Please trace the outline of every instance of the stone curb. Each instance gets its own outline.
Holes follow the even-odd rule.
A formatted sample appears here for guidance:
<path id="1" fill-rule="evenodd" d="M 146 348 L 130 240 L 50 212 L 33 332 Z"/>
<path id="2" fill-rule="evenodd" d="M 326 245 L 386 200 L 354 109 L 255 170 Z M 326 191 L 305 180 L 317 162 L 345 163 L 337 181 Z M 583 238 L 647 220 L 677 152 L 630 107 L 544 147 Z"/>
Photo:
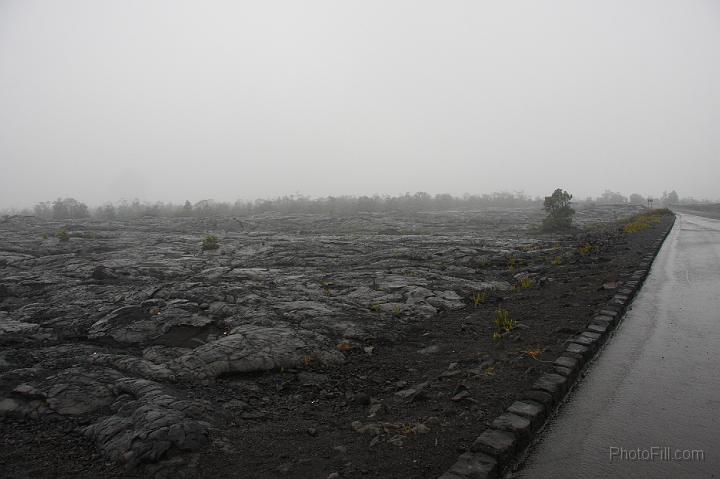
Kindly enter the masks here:
<path id="1" fill-rule="evenodd" d="M 653 242 L 650 249 L 631 276 L 588 324 L 585 330 L 567 341 L 565 350 L 553 362 L 553 371 L 544 374 L 498 417 L 493 420 L 490 426 L 480 434 L 472 445 L 471 450 L 460 455 L 458 459 L 439 479 L 491 479 L 500 477 L 517 462 L 576 383 L 582 372 L 600 351 L 603 344 L 623 318 L 626 310 L 641 287 L 648 274 L 653 261 L 673 227 L 677 217 L 673 216 L 671 223 L 658 239 Z"/>

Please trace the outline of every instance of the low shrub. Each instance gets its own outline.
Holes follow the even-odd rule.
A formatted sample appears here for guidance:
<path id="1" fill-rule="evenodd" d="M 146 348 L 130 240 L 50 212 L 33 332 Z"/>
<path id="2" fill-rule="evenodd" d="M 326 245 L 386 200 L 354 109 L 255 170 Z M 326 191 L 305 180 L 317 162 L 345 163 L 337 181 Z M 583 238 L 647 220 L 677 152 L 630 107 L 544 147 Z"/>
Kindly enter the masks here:
<path id="1" fill-rule="evenodd" d="M 203 251 L 204 250 L 214 250 L 219 248 L 218 239 L 216 236 L 212 235 L 207 235 L 203 240 L 201 246 Z"/>

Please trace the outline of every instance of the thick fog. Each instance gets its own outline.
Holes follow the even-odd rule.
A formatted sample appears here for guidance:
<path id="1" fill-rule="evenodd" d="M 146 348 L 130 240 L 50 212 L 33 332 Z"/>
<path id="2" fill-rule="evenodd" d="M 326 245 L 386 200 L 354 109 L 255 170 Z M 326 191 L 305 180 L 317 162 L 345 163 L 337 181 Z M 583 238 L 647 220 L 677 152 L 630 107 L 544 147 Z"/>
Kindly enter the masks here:
<path id="1" fill-rule="evenodd" d="M 70 196 L 92 205 L 132 197 L 150 201 L 236 200 L 299 193 L 308 195 L 391 194 L 419 191 L 456 194 L 522 190 L 531 195 L 545 195 L 559 185 L 581 198 L 608 190 L 646 195 L 674 189 L 682 196 L 719 198 L 720 156 L 720 3 L 713 0 L 497 1 L 338 1 L 0 0 L 0 208 L 31 206 L 35 202 Z"/>

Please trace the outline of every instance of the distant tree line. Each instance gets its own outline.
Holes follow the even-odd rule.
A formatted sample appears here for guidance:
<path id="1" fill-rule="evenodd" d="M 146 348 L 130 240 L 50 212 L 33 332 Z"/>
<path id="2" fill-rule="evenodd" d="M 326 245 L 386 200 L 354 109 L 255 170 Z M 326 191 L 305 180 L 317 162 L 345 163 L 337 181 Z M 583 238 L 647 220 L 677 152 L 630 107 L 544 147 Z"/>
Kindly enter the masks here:
<path id="1" fill-rule="evenodd" d="M 245 216 L 262 213 L 275 212 L 287 214 L 298 213 L 318 213 L 338 215 L 346 215 L 367 212 L 400 212 L 437 211 L 457 209 L 469 209 L 493 206 L 500 207 L 515 207 L 539 205 L 543 203 L 540 198 L 532 198 L 521 192 L 500 192 L 491 194 L 455 196 L 448 194 L 431 195 L 424 192 L 394 196 L 332 196 L 315 198 L 299 195 L 286 196 L 273 199 L 263 199 L 252 201 L 220 202 L 209 199 L 192 203 L 186 200 L 183 204 L 165 203 L 161 202 L 153 203 L 142 202 L 138 200 L 109 203 L 93 208 L 72 198 L 68 198 L 38 203 L 32 211 L 26 210 L 17 213 L 36 216 L 47 219 L 67 219 L 91 217 L 110 220 L 121 219 L 130 219 L 148 216 L 153 217 L 170 217 Z"/>
<path id="2" fill-rule="evenodd" d="M 625 203 L 642 205 L 667 207 L 672 205 L 687 204 L 709 203 L 709 200 L 697 200 L 691 197 L 685 198 L 680 198 L 677 192 L 673 190 L 670 192 L 665 191 L 660 198 L 654 198 L 651 196 L 645 197 L 637 193 L 633 193 L 626 197 L 620 193 L 609 190 L 605 190 L 598 198 L 587 198 L 584 203 L 609 204 L 621 204 Z"/>
<path id="3" fill-rule="evenodd" d="M 39 203 L 34 206 L 33 211 L 34 215 L 46 219 L 62 219 L 83 218 L 91 216 L 87 205 L 72 198 L 59 199 L 59 198 L 52 202 L 48 201 Z"/>
<path id="4" fill-rule="evenodd" d="M 252 201 L 237 201 L 233 203 L 204 200 L 192 204 L 188 200 L 182 205 L 167 203 L 145 204 L 136 200 L 132 202 L 121 202 L 116 205 L 105 205 L 93 211 L 93 216 L 106 219 L 123 219 L 147 216 L 166 216 L 171 217 L 194 216 L 198 217 L 213 216 L 249 216 L 255 214 L 274 212 L 286 214 L 318 213 L 336 215 L 347 215 L 370 212 L 401 212 L 436 211 L 456 209 L 468 209 L 491 206 L 505 207 L 534 205 L 540 203 L 539 198 L 531 198 L 521 193 L 498 193 L 457 197 L 447 194 L 432 195 L 422 192 L 397 196 L 333 196 L 314 198 L 298 195 L 286 196 L 273 199 L 264 199 Z"/>
<path id="5" fill-rule="evenodd" d="M 468 210 L 487 207 L 544 207 L 543 199 L 537 197 L 533 198 L 521 192 L 499 192 L 490 194 L 455 196 L 448 194 L 433 195 L 423 192 L 394 196 L 331 196 L 316 198 L 300 195 L 285 196 L 272 199 L 263 199 L 252 201 L 220 202 L 209 199 L 192 203 L 186 200 L 183 204 L 165 203 L 148 203 L 137 200 L 106 204 L 98 207 L 90 208 L 85 204 L 72 198 L 59 199 L 38 203 L 32 210 L 12 211 L 20 214 L 37 216 L 46 219 L 77 219 L 91 217 L 110 220 L 134 219 L 147 216 L 156 217 L 248 216 L 261 213 L 276 212 L 285 214 L 318 213 L 336 215 L 348 215 L 367 212 L 401 212 L 408 213 L 424 211 Z M 699 201 L 692 198 L 679 198 L 676 191 L 666 192 L 659 198 L 650 198 L 634 193 L 627 197 L 619 193 L 607 190 L 597 198 L 589 197 L 583 201 L 575 201 L 576 205 L 632 203 L 656 207 L 677 204 L 689 204 L 710 203 L 706 200 Z"/>

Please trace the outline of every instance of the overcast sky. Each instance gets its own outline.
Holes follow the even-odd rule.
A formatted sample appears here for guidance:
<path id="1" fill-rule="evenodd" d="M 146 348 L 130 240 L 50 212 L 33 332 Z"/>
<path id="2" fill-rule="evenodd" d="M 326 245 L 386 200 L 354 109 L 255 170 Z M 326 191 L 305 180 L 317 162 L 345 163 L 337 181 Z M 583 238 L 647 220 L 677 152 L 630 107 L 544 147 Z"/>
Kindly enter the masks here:
<path id="1" fill-rule="evenodd" d="M 383 1 L 47 0 L 0 0 L 0 208 L 28 206 L 43 200 L 71 196 L 91 204 L 135 198 L 151 201 L 255 199 L 297 193 L 316 196 L 350 194 L 392 194 L 420 191 L 456 194 L 522 190 L 531 195 L 546 195 L 559 185 L 582 198 L 608 190 L 653 194 L 675 188 L 681 196 L 720 198 L 720 2 L 713 0 Z"/>

